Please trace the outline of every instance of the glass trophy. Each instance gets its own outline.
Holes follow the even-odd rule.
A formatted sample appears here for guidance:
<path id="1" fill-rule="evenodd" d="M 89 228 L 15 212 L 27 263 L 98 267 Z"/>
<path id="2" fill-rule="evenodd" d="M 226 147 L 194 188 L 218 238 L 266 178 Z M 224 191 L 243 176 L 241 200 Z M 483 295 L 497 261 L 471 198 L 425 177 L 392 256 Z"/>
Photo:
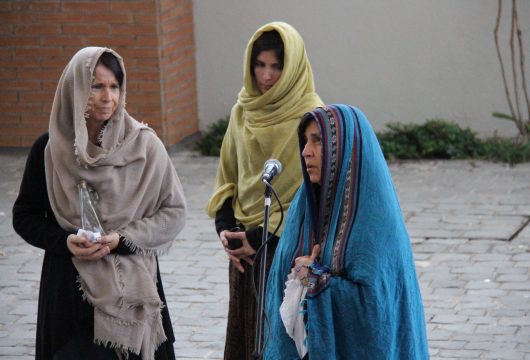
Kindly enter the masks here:
<path id="1" fill-rule="evenodd" d="M 99 198 L 94 189 L 89 186 L 85 180 L 81 180 L 78 184 L 81 222 L 81 228 L 78 232 L 78 236 L 83 235 L 93 242 L 95 242 L 102 236 L 106 234 L 101 224 L 100 217 L 97 207 L 97 203 Z"/>

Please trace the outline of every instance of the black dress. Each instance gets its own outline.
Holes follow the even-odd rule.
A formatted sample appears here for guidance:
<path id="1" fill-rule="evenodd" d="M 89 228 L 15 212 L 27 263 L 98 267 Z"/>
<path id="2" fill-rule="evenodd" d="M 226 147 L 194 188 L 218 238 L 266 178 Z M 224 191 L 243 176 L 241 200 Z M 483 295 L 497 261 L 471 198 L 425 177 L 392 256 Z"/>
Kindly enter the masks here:
<path id="1" fill-rule="evenodd" d="M 83 299 L 77 283 L 78 273 L 72 262 L 72 255 L 65 244 L 69 233 L 60 227 L 51 208 L 47 193 L 44 162 L 44 150 L 49 138 L 47 133 L 37 139 L 33 145 L 28 156 L 19 194 L 13 208 L 13 228 L 29 244 L 45 250 L 40 283 L 36 339 L 36 359 L 50 359 L 57 358 L 59 354 L 68 353 L 69 343 L 75 340 L 76 344 L 93 339 L 93 307 Z M 174 336 L 167 306 L 163 307 L 162 314 L 163 326 L 167 339 L 157 350 L 155 356 L 156 360 L 175 359 L 173 346 Z M 162 285 L 159 269 L 157 263 L 157 287 L 159 296 L 166 306 L 166 301 Z M 121 240 L 114 253 L 125 255 L 132 253 Z M 110 358 L 114 357 L 114 351 L 107 351 Z M 130 359 L 140 358 L 131 354 Z"/>
<path id="2" fill-rule="evenodd" d="M 245 261 L 240 261 L 246 272 L 242 273 L 230 262 L 229 267 L 229 305 L 224 354 L 224 360 L 250 360 L 255 359 L 252 355 L 255 346 L 257 302 L 256 289 L 259 283 L 259 259 L 254 265 L 254 278 L 256 285 L 252 281 L 252 266 Z M 263 227 L 258 227 L 246 230 L 235 218 L 232 206 L 232 198 L 228 198 L 216 214 L 215 222 L 217 234 L 225 230 L 231 230 L 236 226 L 245 232 L 247 240 L 253 249 L 256 250 L 261 246 L 263 231 Z M 268 243 L 266 273 L 267 275 L 272 263 L 275 250 L 278 244 L 279 238 L 268 233 L 270 240 Z M 264 327 L 267 321 L 264 317 Z"/>

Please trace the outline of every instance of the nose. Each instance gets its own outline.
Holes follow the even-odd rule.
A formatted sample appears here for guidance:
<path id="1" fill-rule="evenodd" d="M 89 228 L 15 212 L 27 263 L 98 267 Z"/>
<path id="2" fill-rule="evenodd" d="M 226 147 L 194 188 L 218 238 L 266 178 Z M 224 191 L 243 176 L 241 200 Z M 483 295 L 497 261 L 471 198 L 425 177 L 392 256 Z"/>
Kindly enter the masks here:
<path id="1" fill-rule="evenodd" d="M 303 158 L 311 156 L 311 148 L 308 141 L 306 143 L 303 149 L 302 154 Z"/>
<path id="2" fill-rule="evenodd" d="M 105 101 L 110 101 L 111 99 L 111 89 L 107 87 L 103 89 L 102 98 Z"/>
<path id="3" fill-rule="evenodd" d="M 271 69 L 265 69 L 264 74 L 264 78 L 265 80 L 269 80 L 272 79 L 273 70 Z"/>

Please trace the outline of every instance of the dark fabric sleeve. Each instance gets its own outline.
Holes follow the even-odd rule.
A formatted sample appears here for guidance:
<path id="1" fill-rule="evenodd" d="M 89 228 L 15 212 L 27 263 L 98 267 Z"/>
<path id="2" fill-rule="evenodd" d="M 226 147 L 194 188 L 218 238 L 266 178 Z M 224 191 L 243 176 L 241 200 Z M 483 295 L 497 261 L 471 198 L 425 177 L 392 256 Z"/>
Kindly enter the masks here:
<path id="1" fill-rule="evenodd" d="M 120 235 L 118 246 L 114 249 L 113 248 L 112 253 L 122 255 L 128 255 L 135 254 L 135 252 L 130 249 L 126 244 L 125 239 L 123 235 Z"/>
<path id="2" fill-rule="evenodd" d="M 215 225 L 218 236 L 222 231 L 232 229 L 237 226 L 237 225 L 232 206 L 232 196 L 231 198 L 226 199 L 221 208 L 216 214 L 215 219 Z"/>
<path id="3" fill-rule="evenodd" d="M 262 243 L 263 229 L 260 225 L 258 227 L 250 229 L 245 231 L 246 237 L 249 243 L 252 247 L 252 248 L 256 250 L 260 247 Z M 273 247 L 276 248 L 279 238 L 276 236 L 272 236 L 272 237 L 268 244 Z M 269 233 L 269 237 L 273 234 Z"/>
<path id="4" fill-rule="evenodd" d="M 263 228 L 261 227 L 255 227 L 257 228 L 250 229 L 245 231 L 246 238 L 253 249 L 256 250 L 261 246 L 262 240 Z"/>
<path id="5" fill-rule="evenodd" d="M 66 239 L 70 233 L 61 228 L 57 222 L 50 205 L 47 192 L 46 183 L 44 161 L 44 150 L 48 141 L 48 134 L 46 133 L 37 139 L 30 151 L 27 159 L 18 197 L 15 202 L 13 209 L 13 226 L 16 232 L 27 242 L 32 245 L 53 253 L 64 255 L 71 255 L 66 244 Z"/>

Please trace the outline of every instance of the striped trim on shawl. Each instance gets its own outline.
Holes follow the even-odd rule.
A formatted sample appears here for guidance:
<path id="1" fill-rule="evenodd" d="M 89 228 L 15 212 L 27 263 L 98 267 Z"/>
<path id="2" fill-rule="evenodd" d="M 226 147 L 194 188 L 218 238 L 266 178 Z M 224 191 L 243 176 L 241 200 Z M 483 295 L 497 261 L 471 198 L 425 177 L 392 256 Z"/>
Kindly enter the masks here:
<path id="1" fill-rule="evenodd" d="M 332 263 L 330 263 L 332 274 L 341 274 L 345 246 L 353 225 L 357 211 L 360 187 L 361 161 L 361 134 L 358 124 L 359 119 L 355 118 L 355 129 L 353 133 L 352 156 L 348 159 L 343 159 L 345 147 L 350 145 L 346 136 L 344 124 L 336 120 L 342 110 L 335 107 L 320 107 L 308 113 L 304 117 L 312 117 L 316 122 L 321 132 L 322 146 L 321 188 L 319 194 L 315 194 L 314 187 L 307 187 L 311 211 L 311 221 L 313 225 L 311 235 L 312 239 L 311 244 L 319 243 L 323 249 L 328 236 L 335 202 L 339 200 L 342 205 L 339 216 L 338 229 L 334 239 Z M 340 195 L 342 199 L 337 199 L 337 189 L 343 165 L 348 167 L 344 192 Z M 304 249 L 304 232 L 301 230 L 297 256 L 307 253 L 308 249 Z M 306 183 L 310 183 L 303 158 L 302 159 L 303 171 Z M 303 134 L 299 133 L 300 153 L 302 153 L 305 143 L 302 138 Z M 317 202 L 316 196 L 320 197 Z"/>

